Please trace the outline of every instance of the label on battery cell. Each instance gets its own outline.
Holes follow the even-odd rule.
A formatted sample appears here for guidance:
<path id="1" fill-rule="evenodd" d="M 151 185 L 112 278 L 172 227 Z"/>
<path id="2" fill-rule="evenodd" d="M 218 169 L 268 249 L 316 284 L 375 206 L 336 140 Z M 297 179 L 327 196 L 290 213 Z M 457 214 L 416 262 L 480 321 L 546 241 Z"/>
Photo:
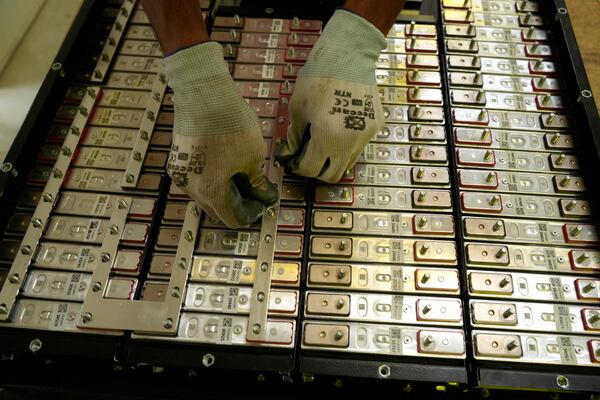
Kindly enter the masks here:
<path id="1" fill-rule="evenodd" d="M 564 301 L 565 299 L 563 287 L 561 280 L 559 277 L 550 277 L 549 280 L 553 300 L 558 301 Z"/>
<path id="2" fill-rule="evenodd" d="M 81 291 L 80 287 L 80 282 L 82 277 L 82 273 L 73 273 L 69 275 L 71 276 L 70 280 L 67 285 L 66 292 L 66 296 L 71 297 L 73 297 L 77 295 L 77 293 Z"/>
<path id="3" fill-rule="evenodd" d="M 235 255 L 247 255 L 249 251 L 249 245 L 251 237 L 251 234 L 248 232 L 238 232 L 235 251 L 234 252 Z"/>
<path id="4" fill-rule="evenodd" d="M 554 305 L 554 314 L 556 330 L 560 332 L 572 332 L 572 328 L 571 317 L 569 310 L 569 306 L 563 305 Z"/>
<path id="5" fill-rule="evenodd" d="M 389 248 L 390 262 L 393 263 L 403 263 L 404 252 L 403 249 L 403 241 L 401 240 L 391 239 L 390 241 Z"/>
<path id="6" fill-rule="evenodd" d="M 402 320 L 403 308 L 403 296 L 399 295 L 393 295 L 392 297 L 391 308 L 391 318 L 397 320 Z"/>
<path id="7" fill-rule="evenodd" d="M 264 82 L 260 82 L 259 84 L 257 96 L 260 98 L 268 98 L 270 94 L 269 85 Z"/>
<path id="8" fill-rule="evenodd" d="M 276 50 L 268 49 L 265 52 L 265 63 L 268 64 L 274 64 L 276 59 L 277 53 L 277 51 Z"/>
<path id="9" fill-rule="evenodd" d="M 393 292 L 400 292 L 400 293 L 404 291 L 403 285 L 404 281 L 403 280 L 402 267 L 396 266 L 392 266 L 391 269 L 391 288 Z"/>
<path id="10" fill-rule="evenodd" d="M 239 294 L 239 287 L 229 287 L 225 289 L 225 293 L 223 301 L 223 312 L 230 313 L 234 313 L 237 311 L 237 307 Z"/>
<path id="11" fill-rule="evenodd" d="M 261 75 L 263 79 L 272 79 L 274 76 L 275 70 L 275 66 L 273 65 L 264 64 L 262 68 L 262 72 Z"/>
<path id="12" fill-rule="evenodd" d="M 240 260 L 234 260 L 232 265 L 231 266 L 228 271 L 227 282 L 227 283 L 232 284 L 238 284 L 240 281 L 241 274 L 243 262 Z"/>
<path id="13" fill-rule="evenodd" d="M 219 319 L 217 329 L 217 344 L 232 344 L 232 335 L 233 317 L 223 317 Z"/>
<path id="14" fill-rule="evenodd" d="M 90 256 L 92 251 L 92 247 L 86 246 L 82 246 L 80 249 L 79 254 L 77 259 L 77 263 L 75 269 L 78 270 L 85 270 L 90 259 Z"/>
<path id="15" fill-rule="evenodd" d="M 47 328 L 52 331 L 57 331 L 62 330 L 68 317 L 69 312 L 70 304 L 61 302 L 54 305 L 49 320 L 50 322 Z"/>
<path id="16" fill-rule="evenodd" d="M 103 216 L 105 213 L 109 202 L 110 196 L 108 195 L 98 195 L 94 204 L 91 211 L 91 215 L 96 216 Z"/>
<path id="17" fill-rule="evenodd" d="M 90 219 L 88 225 L 88 226 L 85 237 L 84 236 L 84 241 L 91 242 L 95 242 L 99 232 L 99 228 L 101 223 L 101 219 Z"/>
<path id="18" fill-rule="evenodd" d="M 573 342 L 571 337 L 567 336 L 557 336 L 557 342 L 558 352 L 560 356 L 561 362 L 563 364 L 573 365 L 577 364 L 577 357 L 574 348 Z"/>
<path id="19" fill-rule="evenodd" d="M 395 327 L 389 327 L 389 350 L 390 354 L 401 355 L 402 353 L 402 329 Z"/>

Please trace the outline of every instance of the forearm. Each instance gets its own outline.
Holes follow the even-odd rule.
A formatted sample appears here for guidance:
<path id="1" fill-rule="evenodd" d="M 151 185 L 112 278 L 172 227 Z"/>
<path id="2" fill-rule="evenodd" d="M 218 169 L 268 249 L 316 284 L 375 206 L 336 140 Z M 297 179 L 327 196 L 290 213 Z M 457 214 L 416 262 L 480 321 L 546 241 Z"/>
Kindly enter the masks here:
<path id="1" fill-rule="evenodd" d="M 168 55 L 181 48 L 208 41 L 209 39 L 203 19 L 199 2 L 196 0 L 142 0 L 143 7 L 147 14 L 165 55 Z"/>
<path id="2" fill-rule="evenodd" d="M 385 35 L 386 35 L 394 23 L 398 14 L 401 10 L 406 0 L 345 0 L 344 8 L 349 10 L 359 15 L 369 21 Z"/>

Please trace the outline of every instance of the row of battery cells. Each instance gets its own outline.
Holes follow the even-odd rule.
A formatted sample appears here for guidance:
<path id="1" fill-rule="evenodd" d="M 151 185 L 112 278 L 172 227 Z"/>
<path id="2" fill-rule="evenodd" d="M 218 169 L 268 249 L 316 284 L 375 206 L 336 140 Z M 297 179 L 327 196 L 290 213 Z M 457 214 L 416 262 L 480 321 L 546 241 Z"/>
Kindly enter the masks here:
<path id="1" fill-rule="evenodd" d="M 17 200 L 17 209 L 7 226 L 1 252 L 2 261 L 10 263 L 19 249 L 20 239 L 35 221 L 31 221 L 31 214 L 43 196 L 43 189 L 49 178 L 63 173 L 52 167 L 60 153 L 72 152 L 71 164 L 64 175 L 63 185 L 34 256 L 10 325 L 25 328 L 85 332 L 76 327 L 82 304 L 91 285 L 92 273 L 102 258 L 100 247 L 110 231 L 109 220 L 121 196 L 132 197 L 132 205 L 104 294 L 104 298 L 133 299 L 139 289 L 138 276 L 144 260 L 144 251 L 157 207 L 158 193 L 165 176 L 164 171 L 171 139 L 172 109 L 171 94 L 164 96 L 163 107 L 157 116 L 151 116 L 146 109 L 161 68 L 159 54 L 135 53 L 136 43 L 128 38 L 138 25 L 130 25 L 122 36 L 115 37 L 113 28 L 124 14 L 132 22 L 148 23 L 142 10 L 134 10 L 133 2 L 124 2 L 121 8 L 107 8 L 94 31 L 95 35 L 81 64 L 81 71 L 67 90 L 48 132 L 46 141 L 37 152 L 36 162 L 27 177 L 27 186 Z M 116 48 L 115 60 L 127 57 L 128 65 L 115 63 L 115 68 L 108 74 L 93 108 L 85 109 L 80 106 L 83 98 L 93 95 L 89 88 L 91 74 L 82 71 L 101 57 L 108 41 Z M 143 155 L 142 170 L 135 189 L 123 189 L 122 184 L 134 144 L 142 134 L 149 143 L 149 150 Z M 77 113 L 85 113 L 88 118 L 87 126 L 78 133 L 69 126 Z M 151 117 L 155 119 L 155 131 L 143 134 L 138 131 L 142 121 Z M 61 146 L 67 135 L 80 135 L 77 149 L 67 149 Z M 138 67 L 154 65 L 151 69 Z"/>
<path id="2" fill-rule="evenodd" d="M 248 315 L 250 311 L 261 224 L 260 220 L 244 230 L 230 230 L 219 221 L 205 214 L 202 218 L 199 236 L 180 320 L 179 332 L 176 340 L 219 344 L 258 345 L 245 340 Z M 305 38 L 308 25 L 312 44 L 317 39 L 321 25 L 321 21 L 241 18 L 237 17 L 216 17 L 211 38 L 224 45 L 224 56 L 229 63 L 231 73 L 242 96 L 258 115 L 268 150 L 264 157 L 270 160 L 276 127 L 280 98 L 291 94 L 296 74 L 304 60 L 298 57 L 292 64 L 282 56 L 291 51 L 283 37 L 295 32 Z M 293 347 L 298 311 L 300 278 L 306 203 L 304 182 L 287 177 L 283 186 L 275 249 L 275 257 L 268 311 L 268 335 L 265 346 Z M 165 294 L 167 283 L 161 281 L 169 276 L 180 235 L 188 197 L 172 184 L 152 260 L 149 277 L 144 289 L 144 299 L 161 299 Z M 197 329 L 197 324 L 203 324 L 205 329 Z M 305 45 L 300 51 L 310 51 Z"/>
<path id="3" fill-rule="evenodd" d="M 357 164 L 336 185 L 317 184 L 314 191 L 308 268 L 307 272 L 302 345 L 303 349 L 415 357 L 439 357 L 460 359 L 465 357 L 462 309 L 460 300 L 454 225 L 450 190 L 450 179 L 436 29 L 434 25 L 412 24 L 394 24 L 387 38 L 388 45 L 377 61 L 376 78 L 385 115 L 385 126 L 367 146 Z"/>
<path id="4" fill-rule="evenodd" d="M 573 365 L 600 365 L 600 341 L 592 336 L 600 332 L 600 283 L 598 279 L 600 227 L 595 223 L 597 216 L 586 196 L 586 183 L 579 168 L 580 142 L 572 112 L 573 100 L 569 95 L 559 59 L 568 55 L 559 54 L 542 1 L 443 0 L 444 30 L 452 111 L 452 124 L 464 235 L 469 299 L 469 310 L 475 357 L 481 359 Z"/>

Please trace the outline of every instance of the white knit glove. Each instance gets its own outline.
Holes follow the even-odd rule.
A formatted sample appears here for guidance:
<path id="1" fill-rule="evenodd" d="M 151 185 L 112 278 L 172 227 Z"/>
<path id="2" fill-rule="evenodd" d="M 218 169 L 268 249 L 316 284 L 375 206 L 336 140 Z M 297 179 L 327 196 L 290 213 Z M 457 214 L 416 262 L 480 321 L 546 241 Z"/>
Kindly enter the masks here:
<path id="1" fill-rule="evenodd" d="M 324 181 L 332 183 L 339 181 L 345 172 L 355 164 L 367 143 L 384 124 L 384 116 L 377 89 L 375 75 L 376 61 L 380 53 L 386 46 L 385 37 L 376 27 L 362 17 L 345 10 L 337 10 L 326 26 L 299 75 L 289 106 L 290 124 L 287 135 L 287 141 L 277 149 L 277 158 L 285 164 L 291 172 L 308 177 L 316 177 Z"/>
<path id="2" fill-rule="evenodd" d="M 266 149 L 257 117 L 241 96 L 233 81 L 223 57 L 223 47 L 215 42 L 207 42 L 182 50 L 164 59 L 165 72 L 174 91 L 175 114 L 171 152 L 166 170 L 177 186 L 199 204 L 208 214 L 219 219 L 232 229 L 249 225 L 261 216 L 264 205 L 277 201 L 277 188 L 264 176 L 263 167 Z"/>

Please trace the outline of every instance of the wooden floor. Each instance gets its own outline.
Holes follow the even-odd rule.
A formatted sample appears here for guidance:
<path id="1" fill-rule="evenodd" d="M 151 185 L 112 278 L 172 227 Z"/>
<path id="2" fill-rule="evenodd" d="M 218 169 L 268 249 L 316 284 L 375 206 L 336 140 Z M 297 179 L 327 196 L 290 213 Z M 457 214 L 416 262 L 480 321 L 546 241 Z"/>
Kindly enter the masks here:
<path id="1" fill-rule="evenodd" d="M 568 10 L 575 32 L 578 44 L 584 61 L 585 67 L 592 89 L 597 107 L 600 113 L 600 0 L 566 0 Z"/>

